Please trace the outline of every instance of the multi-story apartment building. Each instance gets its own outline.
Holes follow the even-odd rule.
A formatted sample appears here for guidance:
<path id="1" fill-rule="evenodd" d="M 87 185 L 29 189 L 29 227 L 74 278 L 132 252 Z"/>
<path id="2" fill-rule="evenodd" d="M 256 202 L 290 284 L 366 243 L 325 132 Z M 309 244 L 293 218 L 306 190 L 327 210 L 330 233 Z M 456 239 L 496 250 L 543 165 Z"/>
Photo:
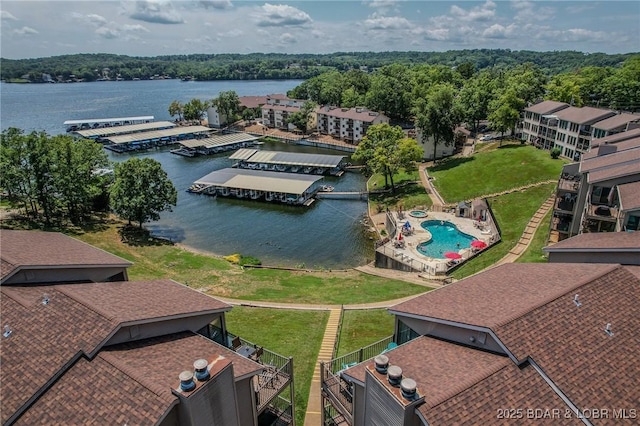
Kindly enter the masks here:
<path id="1" fill-rule="evenodd" d="M 525 109 L 522 127 L 522 139 L 540 148 L 550 150 L 554 148 L 560 148 L 562 157 L 578 161 L 581 155 L 589 150 L 592 140 L 632 129 L 640 126 L 640 115 L 624 113 L 618 114 L 614 111 L 590 107 L 577 108 L 562 102 L 544 101 Z"/>
<path id="2" fill-rule="evenodd" d="M 372 125 L 389 122 L 389 118 L 381 113 L 370 111 L 364 108 L 343 108 L 328 106 L 321 106 L 316 108 L 317 131 L 322 134 L 326 134 L 347 142 L 354 144 L 358 144 L 366 134 L 368 128 Z"/>
<path id="3" fill-rule="evenodd" d="M 395 319 L 394 343 L 372 354 L 367 347 L 321 365 L 321 392 L 323 425 L 367 426 L 372 425 L 416 426 L 562 423 L 572 425 L 634 424 L 639 417 L 640 371 L 636 356 L 640 348 L 636 333 L 640 326 L 640 280 L 636 267 L 614 264 L 520 263 L 499 266 L 389 308 Z"/>
<path id="4" fill-rule="evenodd" d="M 603 232 L 634 231 L 640 229 L 640 167 L 640 128 L 594 140 L 591 150 L 583 155 L 580 162 L 565 165 L 558 183 L 549 238 L 549 242 L 557 242 L 584 232 Z"/>
<path id="5" fill-rule="evenodd" d="M 569 107 L 569 104 L 547 100 L 531 106 L 525 109 L 522 127 L 522 137 L 524 141 L 547 150 L 551 149 L 555 144 L 557 121 L 552 114 L 556 112 Z"/>
<path id="6" fill-rule="evenodd" d="M 0 272 L 0 320 L 4 328 L 0 341 L 1 368 L 0 373 L 0 418 L 3 425 L 59 424 L 178 425 L 258 426 L 264 424 L 294 424 L 292 359 L 256 346 L 227 331 L 225 313 L 231 310 L 230 305 L 168 279 L 135 282 L 127 281 L 126 269 L 131 263 L 72 238 L 56 233 L 3 230 L 0 234 L 2 268 Z M 93 283 L 94 279 L 111 281 Z"/>
<path id="7" fill-rule="evenodd" d="M 277 94 L 267 96 L 265 104 L 261 106 L 262 112 L 262 124 L 267 127 L 272 128 L 276 128 L 284 130 L 292 130 L 296 127 L 289 124 L 287 120 L 290 114 L 299 111 L 306 101 L 297 99 L 291 99 L 283 95 Z"/>

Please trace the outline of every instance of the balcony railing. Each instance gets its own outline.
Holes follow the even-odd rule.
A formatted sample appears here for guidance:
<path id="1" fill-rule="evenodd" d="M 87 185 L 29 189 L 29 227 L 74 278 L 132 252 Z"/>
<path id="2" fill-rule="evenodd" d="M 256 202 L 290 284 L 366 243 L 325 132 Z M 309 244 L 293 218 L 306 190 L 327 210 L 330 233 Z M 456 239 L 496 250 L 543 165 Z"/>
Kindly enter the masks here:
<path id="1" fill-rule="evenodd" d="M 368 359 L 372 358 L 386 350 L 393 341 L 393 334 L 372 344 L 329 361 L 325 364 L 330 372 L 334 374 L 339 371 L 362 362 Z"/>
<path id="2" fill-rule="evenodd" d="M 579 188 L 580 184 L 577 180 L 561 178 L 558 183 L 558 189 L 560 189 L 566 191 L 577 192 Z"/>
<path id="3" fill-rule="evenodd" d="M 565 220 L 561 219 L 557 217 L 554 217 L 552 221 L 552 227 L 551 225 L 552 230 L 558 231 L 559 232 L 568 233 L 569 231 L 570 221 L 565 219 Z"/>
<path id="4" fill-rule="evenodd" d="M 592 219 L 604 220 L 605 221 L 615 222 L 618 218 L 619 211 L 617 207 L 602 205 L 588 204 L 587 207 L 586 216 Z"/>
<path id="5" fill-rule="evenodd" d="M 321 363 L 322 391 L 323 397 L 328 401 L 331 408 L 329 411 L 333 411 L 346 420 L 348 424 L 352 424 L 353 416 L 353 392 L 352 385 L 342 378 L 340 373 L 334 374 L 329 371 L 325 363 Z M 339 416 L 331 414 L 332 419 Z M 325 410 L 329 407 L 324 406 Z"/>
<path id="6" fill-rule="evenodd" d="M 575 206 L 575 202 L 571 201 L 568 201 L 561 197 L 557 199 L 555 205 L 555 209 L 560 210 L 567 212 L 573 212 L 573 210 Z"/>
<path id="7" fill-rule="evenodd" d="M 266 368 L 261 373 L 253 378 L 253 384 L 256 397 L 258 415 L 272 415 L 279 412 L 277 423 L 268 423 L 277 425 L 293 424 L 294 415 L 293 410 L 293 386 L 290 386 L 289 401 L 280 395 L 287 387 L 293 383 L 293 359 L 273 352 L 265 348 L 261 348 L 261 355 L 255 360 Z M 213 325 L 209 325 L 209 333 L 207 337 L 219 344 L 233 350 L 232 341 L 236 338 L 240 339 L 241 346 L 259 348 L 254 343 L 228 332 L 225 337 L 221 329 Z M 288 423 L 284 423 L 284 419 L 291 419 Z"/>

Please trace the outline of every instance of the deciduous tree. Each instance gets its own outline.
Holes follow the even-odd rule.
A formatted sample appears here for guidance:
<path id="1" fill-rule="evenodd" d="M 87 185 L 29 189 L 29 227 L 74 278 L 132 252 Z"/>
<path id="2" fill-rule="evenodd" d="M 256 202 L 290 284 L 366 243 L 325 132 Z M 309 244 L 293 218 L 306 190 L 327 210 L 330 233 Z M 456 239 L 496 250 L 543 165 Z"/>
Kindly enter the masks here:
<path id="1" fill-rule="evenodd" d="M 110 190 L 111 204 L 114 211 L 129 222 L 135 221 L 139 223 L 139 228 L 145 222 L 159 219 L 161 212 L 166 210 L 171 211 L 171 207 L 177 204 L 177 191 L 158 161 L 148 158 L 132 158 L 124 162 L 116 164 L 114 172 L 114 182 Z"/>

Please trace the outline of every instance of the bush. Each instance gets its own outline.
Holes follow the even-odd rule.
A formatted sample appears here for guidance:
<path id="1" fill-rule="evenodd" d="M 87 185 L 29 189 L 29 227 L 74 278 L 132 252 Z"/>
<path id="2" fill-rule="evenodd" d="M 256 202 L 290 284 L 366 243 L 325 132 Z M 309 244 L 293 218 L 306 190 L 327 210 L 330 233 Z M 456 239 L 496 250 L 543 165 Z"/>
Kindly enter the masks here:
<path id="1" fill-rule="evenodd" d="M 559 157 L 561 153 L 561 149 L 557 147 L 554 147 L 550 152 L 550 154 L 551 158 L 555 159 L 559 158 Z"/>
<path id="2" fill-rule="evenodd" d="M 255 265 L 257 266 L 262 264 L 260 260 L 257 258 L 250 256 L 241 256 L 241 257 L 238 263 L 241 266 L 251 265 Z"/>

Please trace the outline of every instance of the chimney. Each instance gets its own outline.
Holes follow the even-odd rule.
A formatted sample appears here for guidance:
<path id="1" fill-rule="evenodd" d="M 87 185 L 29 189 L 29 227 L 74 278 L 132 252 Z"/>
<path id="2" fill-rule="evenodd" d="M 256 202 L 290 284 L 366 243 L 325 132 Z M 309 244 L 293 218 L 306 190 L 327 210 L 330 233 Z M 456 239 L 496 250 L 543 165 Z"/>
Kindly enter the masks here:
<path id="1" fill-rule="evenodd" d="M 390 366 L 387 371 L 388 379 L 389 384 L 396 387 L 400 385 L 402 380 L 402 369 L 398 366 L 393 365 L 395 366 Z"/>
<path id="2" fill-rule="evenodd" d="M 379 355 L 374 358 L 375 365 L 375 369 L 378 373 L 383 374 L 387 374 L 388 364 L 389 366 L 389 360 L 387 356 L 385 355 Z"/>
<path id="3" fill-rule="evenodd" d="M 184 392 L 189 392 L 195 389 L 196 385 L 194 381 L 193 380 L 193 373 L 190 372 L 185 370 L 179 374 L 180 384 L 180 390 Z"/>
<path id="4" fill-rule="evenodd" d="M 195 372 L 195 377 L 198 381 L 203 382 L 209 380 L 210 376 L 208 369 L 208 363 L 206 359 L 198 359 L 193 364 Z"/>

